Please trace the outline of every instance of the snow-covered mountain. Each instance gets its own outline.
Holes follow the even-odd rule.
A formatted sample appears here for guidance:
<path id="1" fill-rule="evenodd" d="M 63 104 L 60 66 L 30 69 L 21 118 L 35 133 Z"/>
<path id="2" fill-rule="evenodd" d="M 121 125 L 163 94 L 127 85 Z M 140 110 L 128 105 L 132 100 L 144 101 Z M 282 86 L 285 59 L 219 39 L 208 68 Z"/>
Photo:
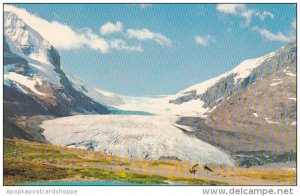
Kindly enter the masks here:
<path id="1" fill-rule="evenodd" d="M 30 130 L 35 128 L 22 120 L 18 117 L 28 117 L 32 118 L 38 116 L 64 116 L 79 113 L 90 113 L 105 114 L 109 112 L 106 106 L 98 100 L 94 100 L 93 98 L 78 90 L 77 86 L 72 83 L 61 68 L 60 57 L 56 49 L 37 32 L 21 20 L 16 13 L 9 12 L 4 12 L 4 96 L 5 130 L 5 135 L 11 137 L 23 135 L 26 133 L 20 133 L 20 130 Z M 33 130 L 34 133 L 29 133 L 31 139 L 39 137 L 40 134 Z M 36 122 L 40 122 L 42 119 L 36 119 L 31 122 L 36 127 Z M 110 98 L 106 98 L 107 103 Z"/>
<path id="2" fill-rule="evenodd" d="M 207 105 L 214 104 L 218 107 L 205 118 L 206 124 L 215 129 L 245 134 L 239 140 L 249 140 L 242 148 L 239 147 L 235 150 L 245 150 L 249 149 L 262 150 L 267 150 L 281 152 L 286 152 L 295 151 L 296 147 L 297 115 L 297 96 L 296 87 L 297 83 L 296 76 L 296 43 L 291 43 L 276 51 L 275 55 L 253 70 L 245 80 L 233 92 L 229 89 L 225 90 L 223 85 L 219 84 L 219 89 L 223 90 L 223 99 L 218 102 L 207 102 Z M 222 92 L 211 89 L 205 94 L 204 98 Z M 215 97 L 221 97 L 219 94 Z M 265 144 L 263 145 L 254 145 L 257 144 Z"/>
<path id="3" fill-rule="evenodd" d="M 279 58 L 280 51 L 285 50 L 291 50 L 296 47 L 294 43 L 282 48 L 277 51 L 255 59 L 245 60 L 232 70 L 219 76 L 192 86 L 174 95 L 165 96 L 157 98 L 122 96 L 99 89 L 69 74 L 65 74 L 60 67 L 60 59 L 59 55 L 55 49 L 49 42 L 45 40 L 34 30 L 27 25 L 14 13 L 5 12 L 5 22 L 4 24 L 6 53 L 4 82 L 8 86 L 12 85 L 21 92 L 29 91 L 37 97 L 46 97 L 53 104 L 55 99 L 51 89 L 62 89 L 62 86 L 70 86 L 81 95 L 89 98 L 93 102 L 116 109 L 130 111 L 142 111 L 158 115 L 198 116 L 205 117 L 219 106 L 222 100 L 226 100 L 235 93 L 244 89 L 261 78 L 264 78 L 268 71 L 274 71 L 276 66 L 270 66 L 275 59 Z M 86 110 L 68 111 L 64 114 L 71 113 L 81 112 L 99 113 L 99 111 L 95 111 L 91 109 Z M 62 97 L 67 100 L 73 99 L 67 94 L 63 92 Z M 26 62 L 16 66 L 14 62 L 16 59 L 20 62 Z M 45 92 L 41 89 L 47 89 L 47 96 L 45 96 Z M 280 67 L 284 65 L 276 65 Z"/>
<path id="4" fill-rule="evenodd" d="M 4 11 L 4 85 L 5 131 L 5 136 L 10 137 L 19 137 L 34 140 L 44 141 L 40 133 L 40 129 L 38 125 L 43 119 L 78 114 L 139 114 L 143 115 L 148 113 L 131 110 L 127 111 L 115 108 L 125 103 L 122 97 L 113 93 L 99 89 L 88 83 L 83 81 L 69 73 L 66 73 L 61 69 L 60 56 L 57 50 L 35 30 L 29 26 L 19 17 L 17 13 Z M 32 129 L 31 133 L 27 133 L 28 129 Z M 31 121 L 31 123 L 25 123 L 25 121 Z"/>
<path id="5" fill-rule="evenodd" d="M 296 47 L 296 43 L 291 43 L 277 50 L 259 58 L 249 59 L 242 62 L 232 70 L 225 73 L 219 76 L 187 88 L 174 95 L 165 96 L 157 98 L 139 97 L 122 97 L 126 104 L 120 105 L 119 108 L 126 110 L 139 110 L 144 111 L 158 115 L 196 116 L 205 118 L 221 104 L 219 103 L 228 101 L 232 95 L 241 92 L 248 87 L 265 78 L 269 75 L 281 71 L 286 70 L 286 74 L 293 78 L 296 74 L 295 51 Z M 282 55 L 282 52 L 290 54 L 288 55 Z M 278 61 L 278 59 L 285 59 L 282 61 Z"/>
<path id="6" fill-rule="evenodd" d="M 24 23 L 15 13 L 5 12 L 4 17 L 4 32 L 5 36 L 4 40 L 5 44 L 4 79 L 4 84 L 23 93 L 31 96 L 44 103 L 47 109 L 55 106 L 55 112 L 58 115 L 66 115 L 79 112 L 105 113 L 105 108 L 97 102 L 92 100 L 83 93 L 78 91 L 74 88 L 66 75 L 61 68 L 60 57 L 56 49 L 47 41 L 42 38 L 41 35 L 29 26 Z M 78 100 L 83 103 L 79 104 Z"/>
<path id="7" fill-rule="evenodd" d="M 110 92 L 97 88 L 94 86 L 88 83 L 83 81 L 77 77 L 76 77 L 69 73 L 67 73 L 67 76 L 72 85 L 77 91 L 82 93 L 91 98 L 95 101 L 106 106 L 112 106 L 110 107 L 118 106 L 124 104 L 125 104 L 124 100 L 118 95 L 114 93 Z"/>
<path id="8" fill-rule="evenodd" d="M 287 74 L 291 74 L 296 75 L 296 61 L 296 52 L 295 54 L 296 47 L 296 43 L 291 43 L 277 50 L 277 51 L 255 59 L 251 59 L 244 61 L 232 70 L 222 75 L 212 79 L 196 85 L 192 86 L 185 90 L 177 94 L 177 98 L 169 101 L 171 103 L 179 105 L 192 101 L 196 101 L 195 106 L 197 108 L 201 108 L 199 114 L 204 117 L 215 109 L 219 106 L 221 102 L 226 102 L 231 96 L 244 90 L 259 81 L 264 79 L 270 75 L 276 73 L 281 72 L 285 69 L 287 70 Z"/>

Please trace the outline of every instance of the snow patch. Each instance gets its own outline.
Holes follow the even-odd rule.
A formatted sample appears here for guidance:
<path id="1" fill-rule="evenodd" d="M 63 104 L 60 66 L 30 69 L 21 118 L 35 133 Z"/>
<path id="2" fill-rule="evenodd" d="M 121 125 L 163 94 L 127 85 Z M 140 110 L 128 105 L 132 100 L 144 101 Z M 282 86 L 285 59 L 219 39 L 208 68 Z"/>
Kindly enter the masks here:
<path id="1" fill-rule="evenodd" d="M 24 88 L 23 89 L 21 85 L 15 82 L 13 82 L 16 86 L 19 91 L 25 94 L 29 94 L 28 93 Z"/>
<path id="2" fill-rule="evenodd" d="M 223 96 L 221 97 L 220 98 L 215 101 L 218 102 L 223 99 Z"/>
<path id="3" fill-rule="evenodd" d="M 43 72 L 46 72 L 47 70 L 47 69 L 41 66 L 36 64 L 30 63 L 29 65 Z"/>
<path id="4" fill-rule="evenodd" d="M 270 87 L 276 86 L 283 83 L 282 81 L 280 82 L 278 82 L 270 84 Z"/>
<path id="5" fill-rule="evenodd" d="M 297 101 L 297 99 L 293 97 L 289 97 L 288 99 L 290 100 Z"/>
<path id="6" fill-rule="evenodd" d="M 279 124 L 281 123 L 277 122 L 269 120 L 269 118 L 265 118 L 266 122 L 270 124 Z"/>
<path id="7" fill-rule="evenodd" d="M 41 51 L 43 52 L 38 51 L 41 53 L 31 53 L 29 56 L 30 58 L 36 61 L 46 64 L 50 64 L 47 56 L 46 51 Z"/>
<path id="8" fill-rule="evenodd" d="M 175 124 L 172 125 L 178 128 L 186 130 L 184 131 L 193 132 L 194 131 L 192 127 L 183 125 Z"/>
<path id="9" fill-rule="evenodd" d="M 252 70 L 261 65 L 265 60 L 274 56 L 275 55 L 275 51 L 264 56 L 254 59 L 249 59 L 244 61 L 231 71 L 231 73 L 236 73 L 237 75 L 234 79 L 236 84 L 238 81 L 239 83 L 241 82 L 251 74 Z"/>
<path id="10" fill-rule="evenodd" d="M 18 74 L 14 72 L 9 72 L 9 74 L 5 74 L 4 77 L 4 79 L 7 79 L 18 83 L 28 88 L 33 92 L 38 95 L 42 96 L 46 96 L 47 95 L 37 90 L 35 87 L 37 85 L 41 86 L 43 82 L 40 78 L 37 78 L 37 77 L 33 79 L 29 77 Z"/>
<path id="11" fill-rule="evenodd" d="M 296 77 L 296 75 L 290 72 L 286 72 L 286 76 L 287 75 L 291 77 Z"/>
<path id="12" fill-rule="evenodd" d="M 217 108 L 217 105 L 215 105 L 212 109 L 208 110 L 207 113 L 211 113 L 213 111 Z"/>

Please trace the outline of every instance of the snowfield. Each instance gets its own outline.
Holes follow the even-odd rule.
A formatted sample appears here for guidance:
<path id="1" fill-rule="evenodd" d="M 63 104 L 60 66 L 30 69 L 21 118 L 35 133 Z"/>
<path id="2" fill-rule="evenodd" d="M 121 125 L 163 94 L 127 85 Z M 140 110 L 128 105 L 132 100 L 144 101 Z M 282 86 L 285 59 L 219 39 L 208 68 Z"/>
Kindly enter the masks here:
<path id="1" fill-rule="evenodd" d="M 78 78 L 69 73 L 68 72 L 67 76 L 72 85 L 77 91 L 82 93 L 89 97 L 95 101 L 102 104 L 106 106 L 118 106 L 122 104 L 124 104 L 124 102 L 120 96 L 111 92 L 106 91 L 97 88 L 92 85 L 91 85 L 86 82 L 84 82 Z"/>
<path id="2" fill-rule="evenodd" d="M 150 116 L 114 115 L 78 115 L 76 116 L 59 118 L 52 120 L 44 121 L 41 127 L 46 130 L 43 132 L 47 140 L 53 144 L 72 147 L 101 151 L 105 153 L 125 157 L 132 157 L 140 159 L 150 159 L 157 160 L 162 157 L 170 156 L 179 158 L 181 160 L 200 163 L 216 163 L 231 166 L 235 165 L 229 155 L 215 147 L 185 134 L 178 128 L 174 124 L 176 117 Z"/>
<path id="3" fill-rule="evenodd" d="M 182 116 L 200 116 L 204 114 L 206 112 L 208 112 L 208 109 L 202 107 L 204 103 L 200 100 L 192 100 L 188 102 L 183 103 L 179 105 L 169 103 L 169 101 L 176 98 L 176 96 L 172 95 L 169 96 L 155 97 L 134 97 L 122 96 L 123 101 L 126 103 L 116 107 L 118 109 L 132 111 L 142 111 L 157 115 L 170 116 L 176 116 L 174 115 Z"/>
<path id="4" fill-rule="evenodd" d="M 273 57 L 277 53 L 273 52 L 258 58 L 253 59 L 249 59 L 242 62 L 236 67 L 230 71 L 216 77 L 200 83 L 191 86 L 181 91 L 174 95 L 163 96 L 154 98 L 150 97 L 131 97 L 121 96 L 125 103 L 116 107 L 116 108 L 124 110 L 128 110 L 143 111 L 148 112 L 152 114 L 159 115 L 166 115 L 173 116 L 171 115 L 184 116 L 195 116 L 205 118 L 209 113 L 213 111 L 216 107 L 212 108 L 204 107 L 205 103 L 199 99 L 192 100 L 179 104 L 175 104 L 168 102 L 170 101 L 186 95 L 187 94 L 192 91 L 195 91 L 197 95 L 201 95 L 205 93 L 208 89 L 214 85 L 219 81 L 224 78 L 228 77 L 229 75 L 234 74 L 234 78 L 235 84 L 241 83 L 244 79 L 248 77 L 254 69 L 258 67 L 269 58 Z M 221 101 L 224 97 L 220 97 L 216 102 Z"/>
<path id="5" fill-rule="evenodd" d="M 36 86 L 40 86 L 42 85 L 42 81 L 41 79 L 36 77 L 36 78 L 33 79 L 26 76 L 21 75 L 14 72 L 10 72 L 9 74 L 5 74 L 4 77 L 5 80 L 10 80 L 18 83 L 26 87 L 32 91 L 34 93 L 41 96 L 45 96 L 47 95 L 39 91 L 34 87 Z M 27 91 L 24 90 L 26 93 L 27 95 Z M 22 87 L 21 89 L 23 89 Z"/>
<path id="6" fill-rule="evenodd" d="M 61 88 L 60 77 L 56 72 L 54 65 L 51 64 L 48 59 L 47 52 L 51 45 L 48 41 L 46 41 L 34 30 L 23 22 L 23 20 L 13 13 L 7 13 L 5 22 L 4 26 L 4 30 L 6 41 L 11 51 L 15 54 L 21 57 L 27 61 L 31 72 L 32 76 L 37 76 L 44 79 L 44 82 L 50 83 L 55 85 Z M 26 83 L 20 83 L 28 88 L 33 92 L 40 95 L 39 92 L 35 91 L 33 87 L 35 84 L 29 81 L 30 77 L 21 75 L 8 75 L 15 70 L 11 69 L 5 71 L 5 75 L 4 80 L 5 80 L 5 84 L 9 86 L 8 80 L 19 83 L 20 79 Z M 26 55 L 23 50 L 30 51 L 30 54 Z"/>

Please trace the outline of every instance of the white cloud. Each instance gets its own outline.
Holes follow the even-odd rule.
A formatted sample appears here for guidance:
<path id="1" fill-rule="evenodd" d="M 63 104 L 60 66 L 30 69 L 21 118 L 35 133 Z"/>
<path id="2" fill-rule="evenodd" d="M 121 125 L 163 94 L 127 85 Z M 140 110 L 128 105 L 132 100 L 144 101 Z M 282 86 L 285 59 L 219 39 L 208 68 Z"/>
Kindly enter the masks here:
<path id="1" fill-rule="evenodd" d="M 292 26 L 295 30 L 296 28 L 296 19 L 294 19 L 292 23 Z"/>
<path id="2" fill-rule="evenodd" d="M 127 30 L 127 34 L 129 38 L 135 38 L 139 40 L 153 40 L 158 43 L 162 45 L 169 45 L 173 42 L 170 39 L 163 35 L 159 33 L 152 32 L 145 28 L 143 29 L 129 29 Z"/>
<path id="3" fill-rule="evenodd" d="M 267 17 L 271 17 L 269 18 L 274 19 L 274 14 L 268 11 L 265 11 L 261 13 L 256 11 L 255 14 L 262 20 L 263 20 Z"/>
<path id="4" fill-rule="evenodd" d="M 255 11 L 253 10 L 243 10 L 245 11 L 241 11 L 240 14 L 243 18 L 244 16 L 245 22 L 244 26 L 248 26 L 251 22 L 253 14 L 255 14 Z"/>
<path id="5" fill-rule="evenodd" d="M 241 9 L 245 9 L 246 5 L 245 7 L 245 4 L 218 4 L 216 7 L 216 9 L 220 12 L 222 12 L 226 14 L 238 14 L 239 10 Z"/>
<path id="6" fill-rule="evenodd" d="M 99 37 L 98 35 L 93 33 L 93 31 L 89 28 L 87 28 L 84 32 L 84 34 L 83 34 L 86 38 L 86 45 L 87 45 L 91 48 L 95 50 L 102 50 L 102 48 L 104 45 L 106 49 L 107 47 L 106 53 L 109 48 L 109 44 L 104 39 Z"/>
<path id="7" fill-rule="evenodd" d="M 195 39 L 196 43 L 200 44 L 201 45 L 206 46 L 210 44 L 210 43 L 214 43 L 216 42 L 214 38 L 210 35 L 202 36 L 197 35 L 196 37 L 195 35 Z"/>
<path id="8" fill-rule="evenodd" d="M 127 45 L 127 44 L 124 40 L 118 39 L 111 41 L 110 44 L 112 48 L 119 50 L 123 50 L 132 51 L 143 52 L 143 47 L 142 49 L 141 45 L 131 46 Z"/>
<path id="9" fill-rule="evenodd" d="M 295 36 L 291 35 L 288 36 L 283 34 L 284 33 L 279 32 L 277 33 L 273 33 L 266 29 L 260 28 L 256 26 L 257 27 L 252 28 L 252 30 L 256 31 L 264 38 L 271 41 L 277 41 L 286 42 L 290 42 L 294 40 L 295 38 Z"/>
<path id="10" fill-rule="evenodd" d="M 223 13 L 223 14 L 234 15 L 242 17 L 245 19 L 245 23 L 241 25 L 245 26 L 249 26 L 253 17 L 254 16 L 255 16 L 259 17 L 261 21 L 265 20 L 268 16 L 270 19 L 274 19 L 274 14 L 268 11 L 259 12 L 259 11 L 251 9 L 248 9 L 245 4 L 218 4 L 216 7 L 217 11 Z"/>
<path id="11" fill-rule="evenodd" d="M 87 46 L 95 50 L 99 50 L 102 54 L 108 52 L 109 48 L 109 44 L 102 38 L 95 34 L 89 29 L 81 33 L 76 31 L 71 27 L 65 24 L 60 23 L 56 21 L 50 22 L 32 14 L 28 12 L 24 9 L 17 8 L 13 6 L 9 5 L 4 5 L 4 11 L 12 12 L 16 14 L 28 25 L 40 33 L 43 38 L 47 40 L 56 47 L 62 49 L 68 50 L 69 49 L 79 48 L 83 46 Z"/>
<path id="12" fill-rule="evenodd" d="M 118 21 L 117 20 L 116 24 L 114 24 L 110 22 L 108 22 L 102 26 L 101 25 L 100 31 L 101 35 L 106 35 L 119 32 L 122 32 L 123 28 L 123 26 L 122 22 Z"/>

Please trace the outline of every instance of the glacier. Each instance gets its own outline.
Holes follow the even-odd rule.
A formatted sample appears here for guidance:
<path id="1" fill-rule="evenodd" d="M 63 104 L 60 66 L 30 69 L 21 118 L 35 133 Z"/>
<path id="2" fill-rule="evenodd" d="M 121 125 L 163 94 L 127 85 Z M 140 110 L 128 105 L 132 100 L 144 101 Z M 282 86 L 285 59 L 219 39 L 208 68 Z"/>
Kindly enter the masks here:
<path id="1" fill-rule="evenodd" d="M 124 96 L 122 97 L 125 103 L 116 107 L 124 110 L 136 110 L 148 112 L 157 115 L 169 115 L 167 116 L 176 115 L 181 116 L 200 117 L 204 118 L 218 107 L 219 102 L 223 99 L 223 96 L 215 100 L 216 104 L 212 107 L 205 106 L 205 102 L 199 98 L 207 93 L 209 89 L 215 85 L 223 79 L 233 77 L 234 85 L 238 85 L 248 78 L 254 69 L 260 66 L 267 61 L 276 55 L 275 51 L 268 54 L 254 59 L 249 59 L 242 62 L 232 70 L 225 73 L 216 77 L 200 83 L 191 86 L 181 91 L 174 95 L 168 95 L 154 98 L 152 97 L 132 97 Z M 173 100 L 182 99 L 187 96 L 191 97 L 189 101 L 184 101 L 179 104 L 175 104 Z"/>
<path id="2" fill-rule="evenodd" d="M 104 152 L 105 153 L 122 157 L 130 157 L 140 159 L 146 159 L 157 160 L 163 157 L 176 157 L 181 160 L 200 163 L 215 163 L 229 166 L 233 166 L 234 162 L 228 154 L 211 145 L 186 134 L 175 125 L 177 117 L 157 116 L 121 115 L 77 115 L 75 116 L 58 118 L 52 120 L 44 121 L 41 126 L 44 130 L 43 133 L 49 142 L 56 145 L 80 148 Z"/>

